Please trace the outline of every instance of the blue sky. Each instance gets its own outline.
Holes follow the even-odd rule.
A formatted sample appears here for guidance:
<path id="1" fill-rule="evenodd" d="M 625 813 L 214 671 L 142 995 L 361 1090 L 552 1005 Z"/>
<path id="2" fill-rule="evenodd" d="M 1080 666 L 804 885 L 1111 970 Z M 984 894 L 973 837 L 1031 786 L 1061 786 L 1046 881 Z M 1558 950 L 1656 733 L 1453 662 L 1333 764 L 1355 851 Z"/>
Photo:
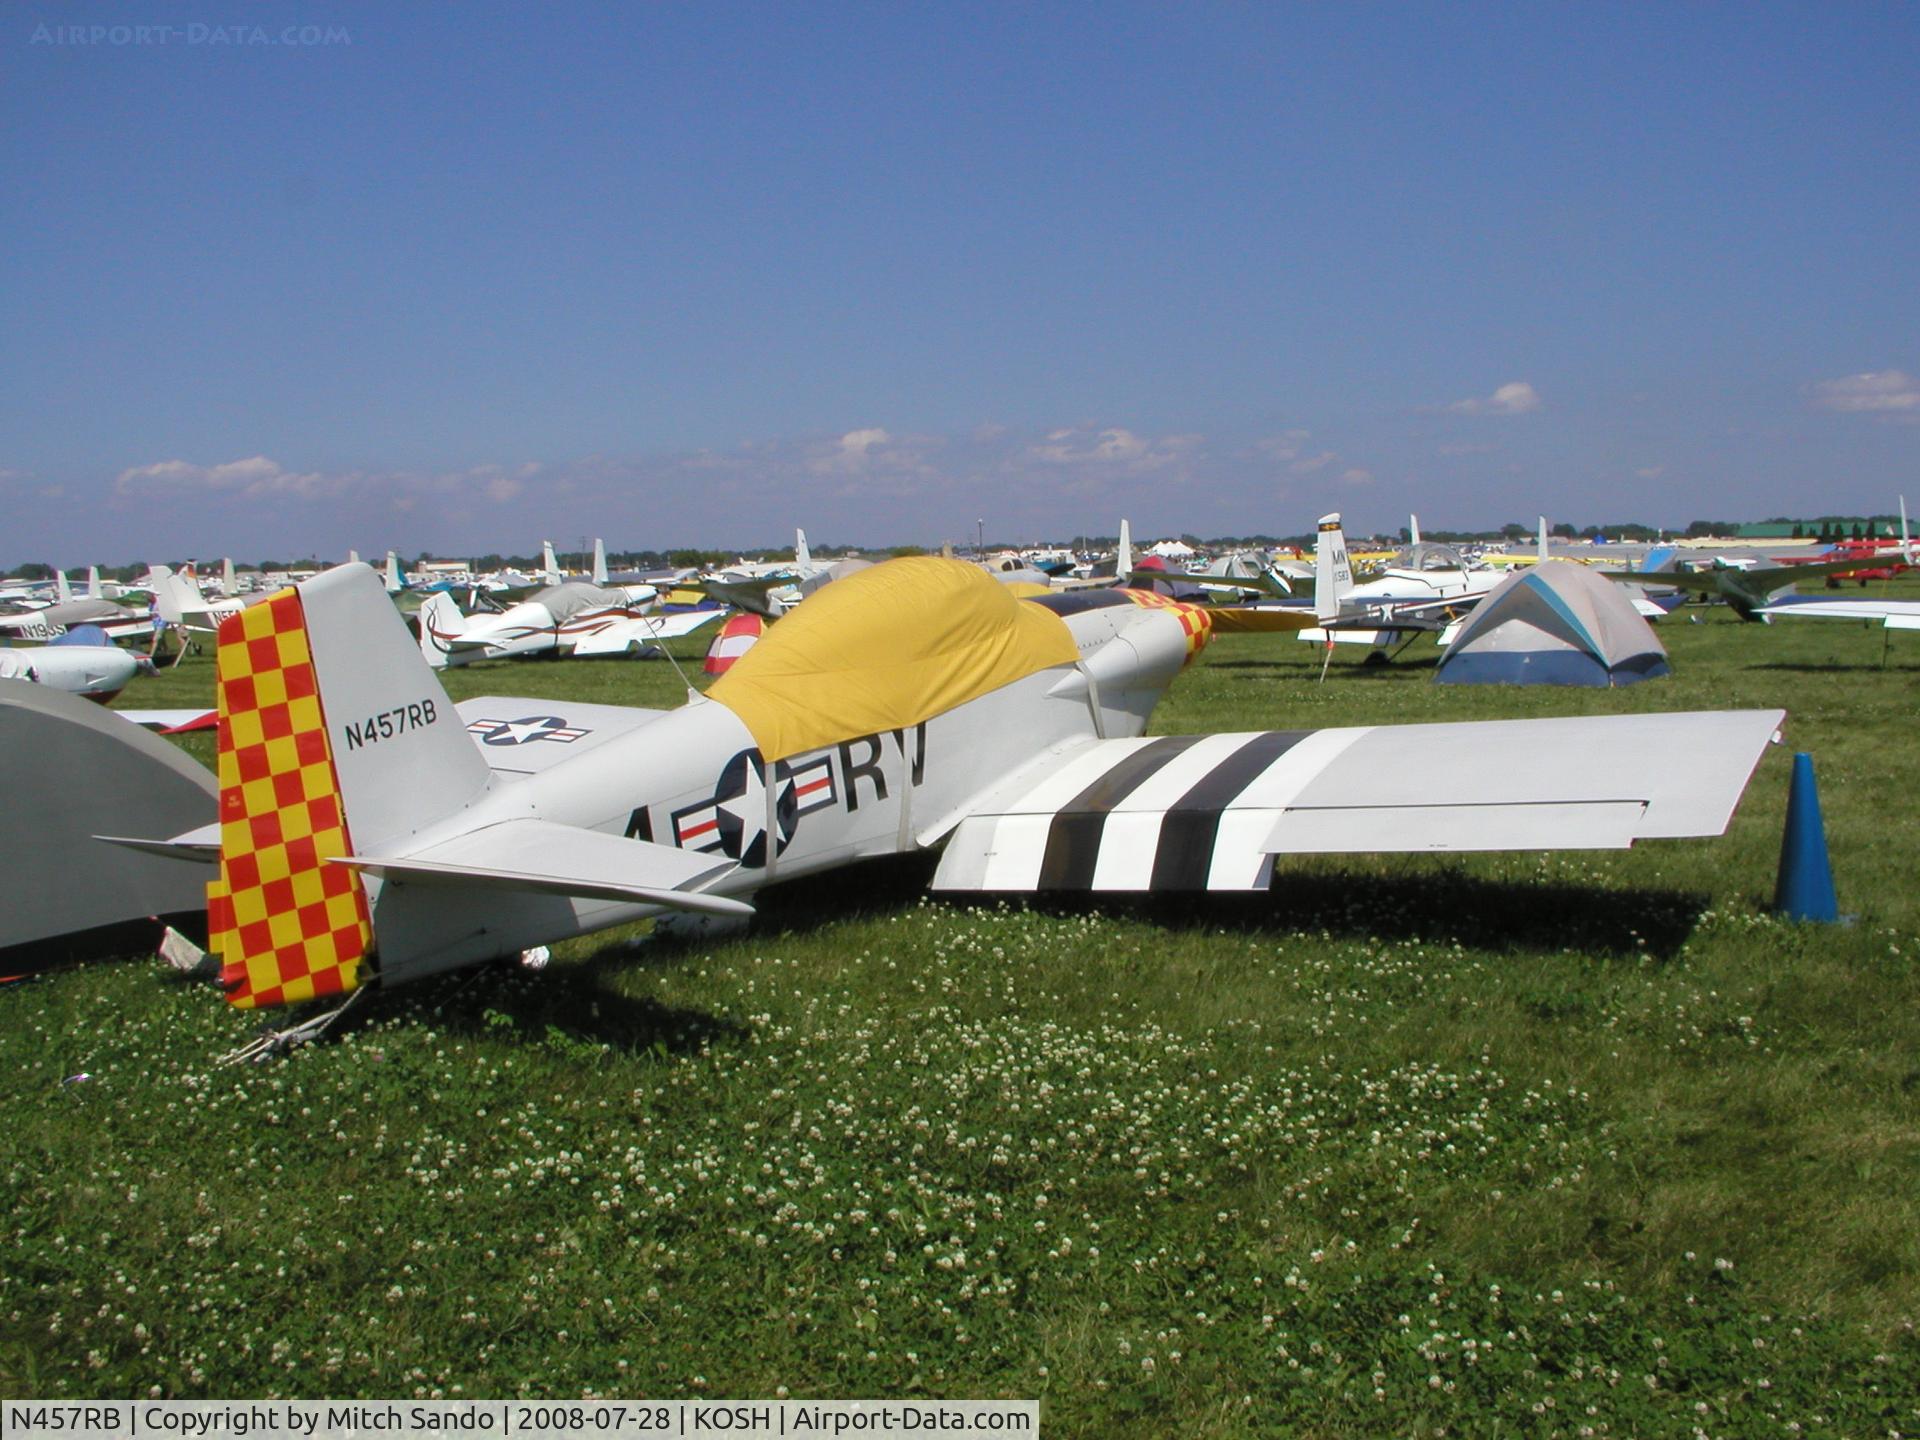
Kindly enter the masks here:
<path id="1" fill-rule="evenodd" d="M 267 4 L 251 12 L 86 2 L 0 11 L 0 137 L 10 221 L 0 233 L 0 565 L 231 554 L 521 551 L 601 533 L 615 546 L 774 544 L 803 524 L 815 538 L 873 544 L 1088 533 L 1294 533 L 1338 507 L 1354 528 L 1480 527 L 1547 514 L 1579 524 L 1889 509 L 1920 469 L 1920 9 L 1912 6 L 568 6 Z"/>

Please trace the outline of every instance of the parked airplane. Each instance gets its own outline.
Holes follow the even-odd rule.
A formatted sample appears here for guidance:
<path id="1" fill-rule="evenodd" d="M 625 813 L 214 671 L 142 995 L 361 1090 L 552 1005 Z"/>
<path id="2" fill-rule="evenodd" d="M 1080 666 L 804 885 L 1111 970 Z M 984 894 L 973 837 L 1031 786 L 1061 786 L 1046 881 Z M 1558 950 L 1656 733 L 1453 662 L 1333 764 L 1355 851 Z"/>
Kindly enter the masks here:
<path id="1" fill-rule="evenodd" d="M 1657 572 L 1604 572 L 1609 580 L 1629 585 L 1673 587 L 1714 599 L 1723 599 L 1743 621 L 1765 622 L 1767 608 L 1779 606 L 1779 598 L 1801 580 L 1851 573 L 1861 565 L 1859 555 L 1844 558 L 1787 565 L 1749 563 L 1742 565 L 1715 556 L 1711 568 L 1700 570 L 1663 569 Z M 1914 557 L 1904 497 L 1900 500 L 1902 541 L 1894 554 L 1912 565 Z"/>
<path id="2" fill-rule="evenodd" d="M 51 645 L 0 648 L 0 679 L 26 680 L 104 703 L 115 697 L 137 675 L 154 673 L 152 660 L 111 643 L 103 631 L 83 627 L 68 631 Z"/>
<path id="3" fill-rule="evenodd" d="M 415 979 L 668 911 L 745 917 L 759 887 L 870 857 L 942 847 L 934 888 L 946 891 L 1252 890 L 1266 887 L 1277 854 L 1626 846 L 1641 838 L 1720 834 L 1783 712 L 1743 711 L 1144 738 L 1154 704 L 1211 636 L 1207 611 L 1132 589 L 1087 590 L 1020 601 L 973 565 L 924 556 L 879 564 L 827 587 L 766 634 L 710 691 L 669 712 L 498 697 L 451 704 L 366 567 L 336 567 L 227 622 L 218 659 L 220 825 L 139 848 L 217 861 L 208 920 L 232 1003 L 266 1007 Z"/>
<path id="4" fill-rule="evenodd" d="M 143 610 L 130 608 L 110 600 L 82 597 L 63 601 L 35 610 L 0 616 L 0 634 L 26 640 L 52 640 L 74 628 L 84 625 L 97 626 L 110 639 L 139 637 L 152 633 L 152 618 Z"/>
<path id="5" fill-rule="evenodd" d="M 237 588 L 232 575 L 231 560 L 223 563 L 226 574 L 223 586 L 227 593 L 222 599 L 210 600 L 205 596 L 190 568 L 177 573 L 165 565 L 150 566 L 145 583 L 153 592 L 155 607 L 162 618 L 188 632 L 199 634 L 214 634 L 222 622 L 243 610 L 268 598 L 268 591 L 243 596 L 233 593 Z"/>

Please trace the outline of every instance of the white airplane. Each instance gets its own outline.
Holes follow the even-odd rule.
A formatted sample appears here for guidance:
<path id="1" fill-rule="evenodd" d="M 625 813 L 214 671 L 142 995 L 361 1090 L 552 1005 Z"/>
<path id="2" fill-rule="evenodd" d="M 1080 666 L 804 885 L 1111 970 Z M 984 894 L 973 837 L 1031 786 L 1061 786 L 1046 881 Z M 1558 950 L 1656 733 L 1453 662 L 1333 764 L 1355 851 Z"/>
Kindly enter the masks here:
<path id="1" fill-rule="evenodd" d="M 603 586 L 584 581 L 569 581 L 547 588 L 497 614 L 463 615 L 450 595 L 437 592 L 419 607 L 419 644 L 430 666 L 437 669 L 479 660 L 555 652 L 581 657 L 633 654 L 672 637 L 689 634 L 723 617 L 720 609 L 658 615 L 651 613 L 658 595 L 653 585 Z"/>
<path id="2" fill-rule="evenodd" d="M 942 849 L 933 887 L 948 892 L 1259 890 L 1278 855 L 1302 853 L 1626 847 L 1638 839 L 1721 834 L 1783 711 L 1732 711 L 1145 738 L 1154 704 L 1210 637 L 1208 611 L 1130 589 L 1086 590 L 1023 600 L 965 562 L 923 557 L 888 561 L 829 585 L 777 625 L 705 694 L 671 711 L 491 696 L 454 705 L 418 652 L 371 569 L 339 566 L 244 613 L 219 650 L 221 823 L 135 848 L 217 862 L 208 922 L 233 1004 L 263 1007 L 409 981 L 639 919 L 674 914 L 747 917 L 758 888 L 870 857 Z"/>
<path id="3" fill-rule="evenodd" d="M 186 631 L 201 634 L 215 634 L 221 623 L 235 614 L 268 598 L 269 592 L 235 596 L 231 560 L 222 563 L 227 576 L 222 584 L 229 591 L 223 599 L 211 600 L 205 596 L 191 570 L 176 572 L 164 565 L 152 565 L 144 582 L 153 593 L 155 608 L 162 618 Z"/>
<path id="4" fill-rule="evenodd" d="M 104 703 L 115 697 L 137 674 L 154 674 L 154 664 L 149 658 L 112 644 L 55 643 L 43 646 L 0 648 L 0 679 L 24 680 Z"/>
<path id="5" fill-rule="evenodd" d="M 41 609 L 0 616 L 0 634 L 24 640 L 49 641 L 81 625 L 97 626 L 111 638 L 132 638 L 151 634 L 152 618 L 143 610 L 130 608 L 110 600 L 82 597 L 58 602 Z"/>

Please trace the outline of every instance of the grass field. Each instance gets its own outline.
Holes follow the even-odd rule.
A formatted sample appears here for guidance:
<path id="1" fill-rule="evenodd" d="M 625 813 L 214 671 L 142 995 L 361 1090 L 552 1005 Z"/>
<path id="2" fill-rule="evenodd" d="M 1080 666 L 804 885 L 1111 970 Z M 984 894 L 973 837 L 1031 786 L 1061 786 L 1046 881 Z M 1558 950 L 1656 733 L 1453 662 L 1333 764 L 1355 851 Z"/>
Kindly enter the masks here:
<path id="1" fill-rule="evenodd" d="M 1664 624 L 1674 676 L 1617 692 L 1431 686 L 1431 647 L 1376 670 L 1343 653 L 1323 686 L 1313 648 L 1270 636 L 1217 642 L 1156 715 L 1156 732 L 1778 705 L 1791 715 L 1725 838 L 1606 853 L 1285 863 L 1271 894 L 1243 900 L 1001 906 L 928 901 L 926 863 L 886 864 L 768 893 L 752 933 L 696 944 L 619 931 L 563 947 L 544 973 L 498 967 L 384 995 L 348 1033 L 264 1067 L 214 1064 L 260 1024 L 144 957 L 84 966 L 0 991 L 6 1265 L 0 1272 L 0 1390 L 11 1396 L 1041 1396 L 1048 1435 L 1881 1435 L 1920 1432 L 1920 900 L 1915 884 L 1920 638 L 1835 621 L 1743 627 L 1723 610 Z M 1768 914 L 1793 749 L 1814 753 L 1846 927 L 1800 927 Z M 484 666 L 450 676 L 450 691 L 672 704 L 680 683 L 665 665 L 609 661 Z M 211 662 L 196 656 L 122 703 L 191 704 L 211 697 Z"/>

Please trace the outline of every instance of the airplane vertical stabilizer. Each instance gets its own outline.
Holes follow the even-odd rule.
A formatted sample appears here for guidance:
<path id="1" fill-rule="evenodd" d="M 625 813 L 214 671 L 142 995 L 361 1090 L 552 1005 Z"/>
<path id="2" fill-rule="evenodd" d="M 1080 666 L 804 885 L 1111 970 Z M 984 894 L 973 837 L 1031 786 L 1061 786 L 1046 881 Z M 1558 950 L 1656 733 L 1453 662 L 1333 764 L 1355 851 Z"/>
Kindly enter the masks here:
<path id="1" fill-rule="evenodd" d="M 487 768 L 445 693 L 395 620 L 377 577 L 364 565 L 339 566 L 233 616 L 220 627 L 218 652 L 220 873 L 209 889 L 210 948 L 220 955 L 231 1002 L 250 1009 L 337 994 L 357 987 L 372 940 L 371 911 L 359 873 L 330 861 L 362 846 L 390 845 L 457 811 L 485 789 Z"/>
<path id="2" fill-rule="evenodd" d="M 87 598 L 96 599 L 105 599 L 101 577 L 97 565 L 89 565 L 88 570 L 88 579 Z"/>
<path id="3" fill-rule="evenodd" d="M 591 580 L 595 585 L 605 586 L 608 582 L 608 570 L 603 539 L 596 536 L 593 547 Z"/>
<path id="4" fill-rule="evenodd" d="M 1134 561 L 1129 522 L 1123 518 L 1120 524 L 1120 532 L 1116 557 L 1115 573 L 1123 581 L 1133 572 Z"/>
<path id="5" fill-rule="evenodd" d="M 187 609 L 203 609 L 205 602 L 197 586 L 189 575 L 172 571 L 167 565 L 151 566 L 147 584 L 151 587 L 159 614 L 171 624 L 184 624 Z"/>
<path id="6" fill-rule="evenodd" d="M 1544 564 L 1550 557 L 1548 527 L 1546 516 L 1542 515 L 1538 517 L 1537 544 L 1537 559 Z"/>
<path id="7" fill-rule="evenodd" d="M 1410 514 L 1410 544 L 1417 545 L 1423 543 L 1417 514 Z"/>
<path id="8" fill-rule="evenodd" d="M 1338 617 L 1345 596 L 1353 588 L 1352 575 L 1339 512 L 1321 517 L 1318 523 L 1318 536 L 1315 552 L 1315 618 L 1325 621 Z"/>
<path id="9" fill-rule="evenodd" d="M 551 540 L 543 540 L 542 553 L 543 558 L 542 579 L 546 585 L 560 584 L 564 578 L 559 569 Z"/>
<path id="10" fill-rule="evenodd" d="M 390 594 L 399 594 L 407 588 L 404 579 L 401 574 L 396 551 L 389 550 L 386 556 L 384 572 L 384 583 L 386 591 Z"/>
<path id="11" fill-rule="evenodd" d="M 229 556 L 222 559 L 222 583 L 223 597 L 232 598 L 238 594 L 238 585 L 234 564 Z"/>
<path id="12" fill-rule="evenodd" d="M 423 660 L 432 670 L 445 669 L 450 662 L 451 641 L 466 632 L 467 619 L 451 596 L 444 591 L 437 591 L 429 596 L 418 612 L 418 643 Z"/>
<path id="13" fill-rule="evenodd" d="M 69 603 L 73 598 L 70 583 L 63 569 L 55 571 L 56 603 Z"/>
<path id="14" fill-rule="evenodd" d="M 796 545 L 795 549 L 796 567 L 804 569 L 812 564 L 809 545 L 803 529 L 796 529 Z"/>

